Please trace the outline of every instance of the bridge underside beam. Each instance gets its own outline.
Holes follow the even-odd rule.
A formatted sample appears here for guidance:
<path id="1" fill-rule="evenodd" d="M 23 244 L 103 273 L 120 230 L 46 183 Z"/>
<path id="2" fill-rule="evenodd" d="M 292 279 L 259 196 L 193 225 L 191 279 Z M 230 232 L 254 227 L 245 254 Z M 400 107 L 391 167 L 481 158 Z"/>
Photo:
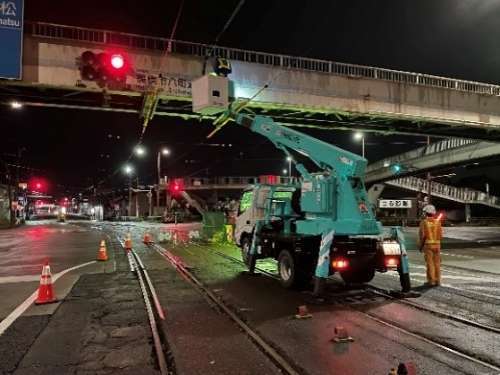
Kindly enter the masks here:
<path id="1" fill-rule="evenodd" d="M 381 116 L 376 117 L 361 115 L 356 113 L 315 111 L 310 110 L 291 105 L 268 105 L 264 103 L 253 103 L 247 107 L 254 113 L 268 115 L 287 126 L 306 128 L 308 127 L 329 130 L 360 130 L 370 132 L 396 134 L 425 135 L 449 137 L 463 137 L 488 140 L 500 140 L 500 130 L 464 123 L 439 124 L 408 118 L 394 119 Z M 0 103 L 7 105 L 13 100 L 18 100 L 28 105 L 60 108 L 120 112 L 140 115 L 144 96 L 137 92 L 107 91 L 79 87 L 69 88 L 53 87 L 45 85 L 31 85 L 12 82 L 0 81 Z M 167 96 L 162 95 L 155 112 L 158 116 L 178 116 L 186 119 L 193 118 L 200 119 L 199 115 L 192 112 L 191 105 L 191 97 Z M 204 116 L 203 119 L 212 120 L 216 117 Z"/>

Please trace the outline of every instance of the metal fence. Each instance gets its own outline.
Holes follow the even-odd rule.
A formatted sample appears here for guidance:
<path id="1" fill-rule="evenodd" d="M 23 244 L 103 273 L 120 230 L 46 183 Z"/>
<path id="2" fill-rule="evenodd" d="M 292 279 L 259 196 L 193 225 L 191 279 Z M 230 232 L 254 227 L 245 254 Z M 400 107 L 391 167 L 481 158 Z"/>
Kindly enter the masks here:
<path id="1" fill-rule="evenodd" d="M 454 187 L 452 186 L 439 183 L 432 181 L 431 184 L 431 194 L 440 197 L 462 203 L 484 204 L 493 207 L 500 208 L 500 197 L 492 196 L 484 192 L 467 188 Z M 429 181 L 411 176 L 401 178 L 387 182 L 389 184 L 395 186 L 404 187 L 411 190 L 424 192 L 424 193 L 428 192 L 428 187 Z"/>
<path id="2" fill-rule="evenodd" d="M 217 56 L 233 60 L 285 68 L 333 74 L 347 77 L 377 79 L 405 84 L 409 84 L 450 89 L 479 94 L 500 95 L 500 86 L 491 84 L 448 78 L 424 74 L 393 70 L 353 64 L 347 64 L 324 60 L 251 51 L 234 48 L 218 47 L 213 47 L 209 45 L 127 33 L 70 26 L 39 22 L 26 22 L 25 27 L 26 32 L 36 37 L 86 42 L 119 46 L 127 48 L 162 51 L 199 56 Z"/>

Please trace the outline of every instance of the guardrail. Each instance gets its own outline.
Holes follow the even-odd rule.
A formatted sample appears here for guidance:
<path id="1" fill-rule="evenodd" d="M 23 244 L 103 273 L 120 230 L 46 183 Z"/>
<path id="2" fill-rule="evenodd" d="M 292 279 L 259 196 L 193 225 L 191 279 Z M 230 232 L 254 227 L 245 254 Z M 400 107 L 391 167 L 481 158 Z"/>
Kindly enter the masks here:
<path id="1" fill-rule="evenodd" d="M 500 197 L 492 196 L 480 191 L 472 189 L 455 187 L 431 181 L 431 194 L 440 197 L 462 203 L 482 204 L 497 208 L 500 208 Z M 387 184 L 395 186 L 404 187 L 415 191 L 428 192 L 428 187 L 429 181 L 412 176 L 404 177 L 394 180 L 388 181 Z"/>
<path id="2" fill-rule="evenodd" d="M 284 68 L 326 73 L 355 78 L 365 78 L 417 85 L 450 89 L 479 94 L 500 96 L 500 86 L 491 84 L 402 71 L 352 64 L 341 63 L 332 61 L 252 51 L 210 45 L 128 33 L 39 22 L 25 22 L 25 32 L 37 37 L 77 41 L 120 46 L 128 48 L 154 50 L 198 56 L 216 56 L 238 61 L 276 66 Z"/>

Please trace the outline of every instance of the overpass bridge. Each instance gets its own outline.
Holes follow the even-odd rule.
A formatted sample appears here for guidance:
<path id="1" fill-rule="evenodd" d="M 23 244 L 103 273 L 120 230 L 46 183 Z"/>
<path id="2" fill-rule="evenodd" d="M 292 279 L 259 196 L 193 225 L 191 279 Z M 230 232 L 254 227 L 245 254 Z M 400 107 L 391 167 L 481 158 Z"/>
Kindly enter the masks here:
<path id="1" fill-rule="evenodd" d="M 464 188 L 456 187 L 431 181 L 431 195 L 443 199 L 465 204 L 473 204 L 484 205 L 493 208 L 500 209 L 500 198 L 495 196 L 490 195 L 484 192 L 468 188 Z M 422 192 L 426 194 L 429 190 L 429 181 L 412 176 L 408 176 L 385 182 L 386 184 L 392 186 L 416 192 Z"/>
<path id="2" fill-rule="evenodd" d="M 163 115 L 200 118 L 191 109 L 191 80 L 202 75 L 205 57 L 211 55 L 227 58 L 232 62 L 233 72 L 230 77 L 235 82 L 235 97 L 250 98 L 264 86 L 269 86 L 250 102 L 247 108 L 256 113 L 267 113 L 285 125 L 385 132 L 467 137 L 478 139 L 500 139 L 500 86 L 422 74 L 322 60 L 221 47 L 125 33 L 35 22 L 26 22 L 24 39 L 23 78 L 20 82 L 0 80 L 0 98 L 5 104 L 15 98 L 31 105 L 127 112 L 144 116 Z M 105 90 L 94 83 L 81 80 L 76 61 L 85 50 L 101 51 L 113 48 L 125 51 L 131 59 L 134 69 L 124 88 Z"/>
<path id="3" fill-rule="evenodd" d="M 459 165 L 463 165 L 486 160 L 496 159 L 500 157 L 500 144 L 497 143 L 455 138 L 456 139 L 447 139 L 400 154 L 382 159 L 367 166 L 365 182 L 369 185 L 386 181 L 411 175 L 443 169 Z M 399 171 L 395 171 L 394 166 L 398 166 Z"/>
<path id="4" fill-rule="evenodd" d="M 222 177 L 206 178 L 192 177 L 176 178 L 176 181 L 182 181 L 184 186 L 184 190 L 188 192 L 222 190 L 242 190 L 252 184 L 258 183 L 265 176 L 220 176 Z M 500 198 L 475 189 L 455 187 L 431 181 L 431 195 L 442 199 L 464 204 L 468 205 L 472 204 L 483 205 L 494 208 L 500 209 Z M 406 190 L 427 194 L 429 191 L 429 181 L 412 176 L 407 176 L 385 181 L 385 184 Z M 297 177 L 290 177 L 276 176 L 275 183 L 288 183 L 291 181 L 296 181 Z M 381 194 L 383 187 L 379 184 L 377 196 Z"/>

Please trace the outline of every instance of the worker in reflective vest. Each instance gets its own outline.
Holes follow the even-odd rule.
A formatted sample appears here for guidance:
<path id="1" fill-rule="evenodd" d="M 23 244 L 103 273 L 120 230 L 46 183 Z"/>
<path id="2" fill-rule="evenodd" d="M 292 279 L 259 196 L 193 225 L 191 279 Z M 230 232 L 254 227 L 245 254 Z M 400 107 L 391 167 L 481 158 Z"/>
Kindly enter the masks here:
<path id="1" fill-rule="evenodd" d="M 434 206 L 429 204 L 422 209 L 426 217 L 421 221 L 419 231 L 420 249 L 421 253 L 423 250 L 426 263 L 427 277 L 427 286 L 439 286 L 441 282 L 441 272 L 440 268 L 441 258 L 440 254 L 441 246 L 441 241 L 443 233 L 442 230 L 441 221 L 436 217 L 436 210 Z"/>

